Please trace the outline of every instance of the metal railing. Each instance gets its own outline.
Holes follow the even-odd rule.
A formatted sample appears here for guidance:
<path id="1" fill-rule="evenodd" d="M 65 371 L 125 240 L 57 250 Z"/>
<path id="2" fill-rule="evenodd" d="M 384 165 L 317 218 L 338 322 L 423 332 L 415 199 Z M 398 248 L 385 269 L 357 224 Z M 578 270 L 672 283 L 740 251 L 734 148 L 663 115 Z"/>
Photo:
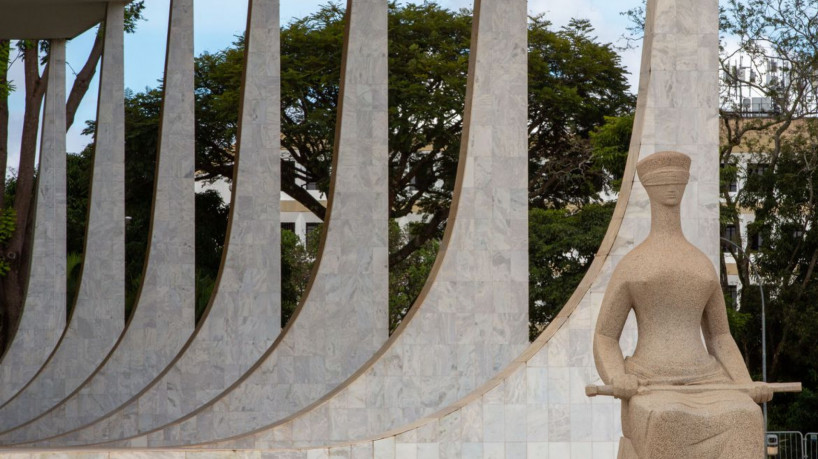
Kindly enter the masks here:
<path id="1" fill-rule="evenodd" d="M 804 457 L 808 459 L 818 459 L 818 433 L 809 433 L 805 435 L 804 444 Z"/>
<path id="2" fill-rule="evenodd" d="M 768 432 L 766 440 L 767 458 L 772 459 L 818 459 L 818 433 L 808 433 L 805 435 L 800 432 L 788 431 L 780 431 L 776 432 Z"/>

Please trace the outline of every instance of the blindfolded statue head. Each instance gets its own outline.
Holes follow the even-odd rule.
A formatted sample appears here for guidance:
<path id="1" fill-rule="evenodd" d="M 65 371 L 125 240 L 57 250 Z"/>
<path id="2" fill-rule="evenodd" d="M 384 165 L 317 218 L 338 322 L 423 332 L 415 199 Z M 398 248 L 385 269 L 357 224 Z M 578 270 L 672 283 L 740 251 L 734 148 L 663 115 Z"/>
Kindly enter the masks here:
<path id="1" fill-rule="evenodd" d="M 647 191 L 651 201 L 668 207 L 679 206 L 690 176 L 689 172 L 691 163 L 691 158 L 682 153 L 670 151 L 664 151 L 653 154 L 642 160 L 637 165 L 637 171 L 641 182 Z"/>

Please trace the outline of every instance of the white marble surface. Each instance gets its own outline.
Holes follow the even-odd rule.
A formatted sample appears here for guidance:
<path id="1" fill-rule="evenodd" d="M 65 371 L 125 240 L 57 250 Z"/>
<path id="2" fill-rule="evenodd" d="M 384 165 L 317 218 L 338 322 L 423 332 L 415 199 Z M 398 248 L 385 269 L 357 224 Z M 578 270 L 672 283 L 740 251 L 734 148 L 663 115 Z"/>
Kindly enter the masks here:
<path id="1" fill-rule="evenodd" d="M 102 62 L 92 182 L 81 283 L 69 324 L 57 348 L 38 374 L 26 387 L 0 408 L 0 432 L 16 426 L 41 414 L 58 403 L 80 385 L 101 362 L 115 343 L 124 326 L 125 278 L 124 141 L 124 4 L 112 3 L 107 8 L 104 47 Z"/>
<path id="2" fill-rule="evenodd" d="M 174 421 L 194 411 L 228 388 L 260 358 L 281 331 L 280 199 L 280 87 L 279 0 L 251 0 L 245 76 L 237 158 L 232 187 L 232 200 L 227 243 L 216 290 L 200 326 L 183 354 L 168 372 L 152 383 L 138 398 L 109 416 L 83 429 L 52 440 L 52 444 L 89 444 L 134 436 Z"/>
<path id="3" fill-rule="evenodd" d="M 164 96 L 150 241 L 143 280 L 133 315 L 118 343 L 100 367 L 73 394 L 49 411 L 31 422 L 0 436 L 0 443 L 10 444 L 46 438 L 75 429 L 93 421 L 123 404 L 145 387 L 170 364 L 192 332 L 194 324 L 194 171 L 193 25 L 193 0 L 172 0 Z"/>
<path id="4" fill-rule="evenodd" d="M 513 457 L 614 459 L 620 434 L 618 401 L 584 396 L 585 384 L 599 383 L 591 352 L 593 329 L 610 273 L 621 258 L 647 235 L 650 217 L 647 196 L 634 175 L 636 161 L 658 151 L 670 149 L 687 153 L 693 160 L 691 177 L 682 207 L 683 229 L 690 240 L 717 262 L 718 248 L 718 5 L 716 0 L 650 0 L 633 141 L 619 205 L 594 265 L 565 310 L 528 349 L 524 349 L 527 332 L 527 206 L 525 78 L 526 1 L 522 0 L 476 0 L 476 17 L 462 153 L 452 215 L 436 266 L 418 304 L 386 345 L 352 377 L 323 399 L 276 423 L 276 402 L 300 396 L 300 392 L 272 392 L 270 388 L 295 388 L 297 384 L 282 385 L 277 378 L 285 376 L 291 381 L 304 382 L 316 367 L 287 361 L 290 372 L 278 373 L 285 366 L 272 351 L 262 365 L 236 389 L 189 420 L 142 437 L 111 445 L 131 447 L 193 444 L 213 451 L 178 450 L 89 452 L 90 457 L 168 457 L 375 458 L 379 459 Z M 373 43 L 355 41 L 356 33 L 374 33 L 386 24 L 376 21 L 385 5 L 379 0 L 355 0 L 350 4 L 352 17 L 347 53 L 364 50 Z M 345 121 L 371 120 L 355 103 L 370 99 L 367 91 L 354 91 L 358 98 L 343 98 L 340 138 L 343 145 Z M 632 349 L 637 338 L 633 321 L 622 335 L 623 348 Z M 377 66 L 348 65 L 347 77 L 353 79 Z M 331 238 L 335 232 L 328 229 L 321 266 L 333 257 Z M 334 186 L 355 175 L 338 164 Z M 318 273 L 312 288 L 332 284 L 335 278 Z M 356 18 L 365 18 L 366 27 L 357 26 Z M 248 433 L 250 425 L 264 427 Z"/>
<path id="5" fill-rule="evenodd" d="M 591 351 L 593 331 L 603 295 L 613 268 L 623 255 L 647 236 L 650 215 L 646 193 L 634 174 L 636 161 L 658 151 L 670 149 L 684 152 L 693 158 L 691 178 L 683 205 L 684 230 L 688 238 L 716 262 L 718 253 L 718 36 L 718 5 L 716 0 L 650 0 L 634 138 L 623 188 L 623 196 L 633 188 L 620 204 L 596 263 L 598 268 L 576 294 L 578 303 L 571 313 L 560 316 L 530 348 L 505 371 L 501 379 L 418 424 L 389 435 L 377 435 L 360 445 L 373 444 L 375 459 L 433 458 L 466 458 L 615 459 L 621 433 L 619 401 L 608 398 L 587 398 L 584 393 L 585 384 L 599 383 Z M 637 336 L 632 321 L 622 336 L 623 349 L 633 349 Z M 268 441 L 250 443 L 244 446 L 273 447 L 277 444 L 267 435 Z M 301 433 L 294 429 L 291 440 L 278 443 L 283 447 L 294 443 Z M 304 454 L 325 454 L 318 449 Z M 679 81 L 695 81 L 695 84 L 678 84 Z M 695 50 L 689 49 L 688 43 L 697 43 Z"/>
<path id="6" fill-rule="evenodd" d="M 362 7 L 354 10 L 344 57 L 346 71 L 343 75 L 330 196 L 321 252 L 309 288 L 299 309 L 279 338 L 263 357 L 258 366 L 211 404 L 205 405 L 190 416 L 150 435 L 151 441 L 200 442 L 244 433 L 284 418 L 316 401 L 350 376 L 379 349 L 388 337 L 388 173 L 386 0 L 356 0 Z M 144 436 L 112 444 L 139 445 L 148 443 Z"/>
<path id="7" fill-rule="evenodd" d="M 66 323 L 66 168 L 65 64 L 66 40 L 52 40 L 46 78 L 48 86 L 44 98 L 40 144 L 39 168 L 37 174 L 36 192 L 31 250 L 31 260 L 22 314 L 16 333 L 6 352 L 0 360 L 0 403 L 5 403 L 29 382 L 47 361 L 63 333 Z"/>
<path id="8" fill-rule="evenodd" d="M 215 443 L 197 445 L 218 448 L 287 448 L 337 444 L 377 436 L 430 415 L 474 391 L 523 350 L 527 344 L 528 311 L 526 89 L 526 1 L 483 0 L 473 40 L 471 68 L 465 115 L 466 123 L 454 203 L 445 238 L 432 275 L 417 304 L 381 352 L 346 383 L 323 400 L 287 420 L 255 433 Z M 148 446 L 180 443 L 181 435 L 201 428 L 194 425 L 175 431 L 166 430 L 146 438 Z M 385 1 L 351 1 L 353 40 L 357 24 L 355 18 L 371 16 L 375 3 L 385 10 Z M 342 447 L 309 452 L 307 457 L 345 457 L 352 454 L 353 448 Z M 216 428 L 207 432 L 211 439 L 229 430 Z M 370 451 L 365 443 L 360 448 Z"/>

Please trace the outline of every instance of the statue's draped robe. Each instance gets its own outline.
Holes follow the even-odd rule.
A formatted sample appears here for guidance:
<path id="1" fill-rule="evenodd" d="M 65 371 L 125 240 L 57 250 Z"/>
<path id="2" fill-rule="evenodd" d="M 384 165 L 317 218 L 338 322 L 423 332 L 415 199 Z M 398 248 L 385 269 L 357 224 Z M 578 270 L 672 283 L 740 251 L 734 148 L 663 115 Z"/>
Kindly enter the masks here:
<path id="1" fill-rule="evenodd" d="M 737 391 L 712 391 L 688 394 L 669 391 L 663 391 L 634 396 L 628 401 L 623 401 L 622 411 L 623 431 L 629 439 L 639 459 L 751 459 L 763 457 L 763 420 L 760 408 L 747 394 Z M 660 371 L 641 364 L 634 358 L 626 359 L 626 372 L 637 376 L 641 385 L 672 385 L 731 384 L 731 380 L 716 359 L 711 357 L 711 361 L 691 372 L 690 368 L 675 368 L 664 365 Z M 622 459 L 636 459 L 625 455 Z"/>

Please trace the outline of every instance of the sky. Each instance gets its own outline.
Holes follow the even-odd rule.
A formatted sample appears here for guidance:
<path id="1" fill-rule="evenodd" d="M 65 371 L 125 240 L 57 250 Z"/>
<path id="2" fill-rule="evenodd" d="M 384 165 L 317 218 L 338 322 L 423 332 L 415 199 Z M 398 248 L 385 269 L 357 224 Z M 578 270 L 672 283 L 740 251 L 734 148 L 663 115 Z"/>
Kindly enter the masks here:
<path id="1" fill-rule="evenodd" d="M 147 0 L 143 14 L 146 20 L 138 22 L 136 33 L 125 35 L 125 87 L 136 92 L 155 87 L 163 72 L 170 0 Z M 567 24 L 571 18 L 590 19 L 600 41 L 622 46 L 621 36 L 625 33 L 629 21 L 619 14 L 640 4 L 640 0 L 529 0 L 528 7 L 530 15 L 543 13 L 557 27 Z M 247 0 L 195 0 L 195 53 L 214 52 L 228 47 L 246 27 Z M 73 153 L 81 151 L 92 139 L 81 134 L 86 121 L 95 119 L 98 82 L 98 73 L 77 112 L 75 124 L 68 133 L 67 150 Z M 9 169 L 16 169 L 18 163 L 24 101 L 22 89 L 10 96 Z M 95 33 L 93 29 L 68 42 L 67 50 L 67 86 L 70 91 L 74 74 L 84 65 L 93 42 Z M 282 25 L 315 11 L 329 0 L 281 0 Z M 641 50 L 634 49 L 622 53 L 623 63 L 630 73 L 629 82 L 635 92 Z M 452 9 L 473 8 L 473 0 L 437 0 L 442 6 Z M 9 77 L 20 89 L 23 81 L 22 66 L 19 60 L 12 64 Z M 423 0 L 411 0 L 402 3 L 421 3 Z"/>

